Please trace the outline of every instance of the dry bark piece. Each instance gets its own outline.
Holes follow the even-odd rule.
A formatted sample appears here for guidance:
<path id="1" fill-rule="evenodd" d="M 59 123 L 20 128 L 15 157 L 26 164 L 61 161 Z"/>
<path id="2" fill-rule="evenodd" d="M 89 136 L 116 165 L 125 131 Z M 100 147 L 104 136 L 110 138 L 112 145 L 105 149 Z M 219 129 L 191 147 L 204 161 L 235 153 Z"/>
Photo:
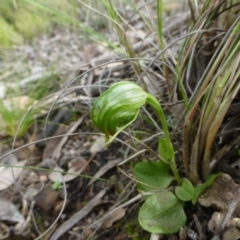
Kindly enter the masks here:
<path id="1" fill-rule="evenodd" d="M 220 211 L 213 214 L 211 219 L 208 225 L 209 229 L 215 234 L 213 239 L 219 239 L 220 235 L 228 237 L 220 239 L 237 239 L 234 237 L 238 235 L 237 229 L 232 232 L 233 235 L 228 235 L 232 233 L 227 229 L 230 227 L 235 227 L 240 223 L 239 219 L 233 219 L 233 216 L 240 216 L 240 205 L 239 201 L 240 193 L 240 186 L 233 181 L 230 175 L 226 174 L 221 174 L 216 180 L 209 189 L 207 189 L 205 193 L 199 198 L 199 202 L 201 206 L 208 207 L 212 207 Z"/>
<path id="2" fill-rule="evenodd" d="M 225 211 L 227 211 L 229 207 L 229 203 L 234 199 L 235 194 L 240 187 L 240 186 L 233 181 L 230 175 L 226 174 L 222 174 L 222 175 L 218 177 L 212 185 L 206 190 L 204 194 L 201 195 L 198 201 L 201 206 L 208 207 L 213 207 L 218 210 Z M 239 216 L 240 216 L 240 205 L 239 203 L 234 212 L 234 215 Z"/>

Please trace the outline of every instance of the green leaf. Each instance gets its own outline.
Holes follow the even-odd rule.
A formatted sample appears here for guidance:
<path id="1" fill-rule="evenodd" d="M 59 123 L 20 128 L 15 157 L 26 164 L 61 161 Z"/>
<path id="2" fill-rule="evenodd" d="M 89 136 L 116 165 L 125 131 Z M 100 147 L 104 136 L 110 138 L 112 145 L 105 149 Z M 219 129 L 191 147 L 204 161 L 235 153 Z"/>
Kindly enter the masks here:
<path id="1" fill-rule="evenodd" d="M 134 175 L 137 181 L 138 181 L 142 183 L 138 183 L 138 188 L 139 190 L 148 191 L 152 191 L 158 189 L 163 189 L 167 188 L 174 179 L 170 172 L 170 166 L 162 162 L 150 161 L 148 162 L 140 162 L 136 164 L 133 170 Z"/>
<path id="2" fill-rule="evenodd" d="M 214 181 L 221 173 L 217 173 L 219 174 L 213 174 L 208 177 L 205 183 L 202 184 L 198 184 L 195 188 L 194 196 L 192 200 L 192 203 L 195 204 L 196 204 L 196 201 L 197 203 L 199 197 L 205 189 L 211 185 Z"/>
<path id="3" fill-rule="evenodd" d="M 184 178 L 183 181 L 182 186 L 177 186 L 175 190 L 175 193 L 178 198 L 183 201 L 189 201 L 193 199 L 195 191 L 194 192 L 194 188 L 192 184 L 188 179 Z"/>
<path id="4" fill-rule="evenodd" d="M 183 225 L 185 225 L 187 219 L 183 207 L 183 203 L 171 192 L 165 191 L 155 194 L 151 195 L 142 206 L 140 209 L 138 218 L 139 222 L 143 229 L 152 233 L 163 234 L 170 234 L 178 232 Z"/>
<path id="5" fill-rule="evenodd" d="M 159 154 L 163 161 L 167 163 L 168 162 L 173 160 L 174 158 L 174 150 L 172 144 L 169 142 L 164 138 L 160 138 L 159 141 L 158 146 L 158 150 Z"/>
<path id="6" fill-rule="evenodd" d="M 51 185 L 53 190 L 59 190 L 63 188 L 62 183 L 58 181 L 55 182 Z"/>

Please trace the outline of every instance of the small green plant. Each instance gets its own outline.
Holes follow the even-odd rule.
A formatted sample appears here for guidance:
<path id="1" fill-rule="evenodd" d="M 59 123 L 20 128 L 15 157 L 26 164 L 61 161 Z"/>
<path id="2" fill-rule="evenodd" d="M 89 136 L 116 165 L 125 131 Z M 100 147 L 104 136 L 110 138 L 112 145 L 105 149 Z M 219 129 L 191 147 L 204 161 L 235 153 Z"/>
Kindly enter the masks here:
<path id="1" fill-rule="evenodd" d="M 144 91 L 141 87 L 134 83 L 129 81 L 123 81 L 114 84 L 99 97 L 92 106 L 91 117 L 94 124 L 98 129 L 106 135 L 106 140 L 108 144 L 112 142 L 117 135 L 136 120 L 139 114 L 139 110 L 143 105 L 147 104 L 154 109 L 161 122 L 162 128 L 164 133 L 164 137 L 159 138 L 158 145 L 158 153 L 160 161 L 143 161 L 136 164 L 133 170 L 135 178 L 138 183 L 138 190 L 142 192 L 146 200 L 140 209 L 139 214 L 139 223 L 144 229 L 152 233 L 156 233 L 169 234 L 178 232 L 182 226 L 186 224 L 187 218 L 184 209 L 184 203 L 190 201 L 195 204 L 200 194 L 213 182 L 217 175 L 210 175 L 205 183 L 194 186 L 188 179 L 180 177 L 176 164 L 173 146 L 170 137 L 166 119 L 162 108 L 158 100 L 152 95 Z M 169 189 L 170 185 L 174 187 L 174 191 Z"/>
<path id="2" fill-rule="evenodd" d="M 28 109 L 30 108 L 39 100 L 43 98 L 51 93 L 56 91 L 59 85 L 58 76 L 55 74 L 49 74 L 44 77 L 40 78 L 36 83 L 27 83 L 23 93 L 23 91 L 17 83 L 12 86 L 6 86 L 6 99 L 0 99 L 0 135 L 5 136 L 16 137 L 23 137 L 29 129 L 33 124 L 37 116 L 41 111 L 38 105 L 34 106 L 29 112 Z"/>
<path id="3" fill-rule="evenodd" d="M 39 109 L 34 109 L 28 113 L 24 118 L 24 116 L 29 107 L 34 103 L 34 99 L 29 98 L 26 96 L 21 96 L 23 97 L 18 97 L 12 98 L 5 100 L 1 100 L 0 103 L 0 124 L 1 122 L 0 130 L 0 134 L 6 136 L 15 137 L 15 136 L 19 137 L 23 137 L 27 131 L 32 125 L 34 121 L 36 115 L 39 111 Z M 23 120 L 20 126 L 19 125 L 22 118 Z M 18 133 L 17 131 L 18 128 Z"/>
<path id="4" fill-rule="evenodd" d="M 64 1 L 54 0 L 50 1 L 44 0 L 40 1 L 22 0 L 15 1 L 13 0 L 7 0 L 3 1 L 0 1 L 0 47 L 10 47 L 14 44 L 22 44 L 25 39 L 33 38 L 37 34 L 48 31 L 51 25 L 51 23 L 55 22 L 59 24 L 65 24 L 61 18 L 60 14 L 72 16 L 72 21 L 75 16 L 75 9 L 73 3 L 69 0 Z"/>
<path id="5" fill-rule="evenodd" d="M 55 181 L 51 186 L 53 190 L 61 190 L 63 187 L 62 183 L 58 181 Z"/>

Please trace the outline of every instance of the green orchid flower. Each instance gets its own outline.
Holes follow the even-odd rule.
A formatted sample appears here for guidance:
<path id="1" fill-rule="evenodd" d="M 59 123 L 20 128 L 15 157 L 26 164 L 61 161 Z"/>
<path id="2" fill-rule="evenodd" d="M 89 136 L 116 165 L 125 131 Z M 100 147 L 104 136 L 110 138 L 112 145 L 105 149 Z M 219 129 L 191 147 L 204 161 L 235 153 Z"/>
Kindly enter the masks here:
<path id="1" fill-rule="evenodd" d="M 158 100 L 152 95 L 143 90 L 140 86 L 133 82 L 127 81 L 122 81 L 112 85 L 112 86 L 101 95 L 97 99 L 94 103 L 91 112 L 91 118 L 94 124 L 99 130 L 105 134 L 107 143 L 108 144 L 112 142 L 120 132 L 134 122 L 138 116 L 141 107 L 146 104 L 150 105 L 155 111 L 161 122 L 162 128 L 165 136 L 159 140 L 159 145 L 158 149 L 159 155 L 163 162 L 170 164 L 175 177 L 179 183 L 181 182 L 176 166 L 174 158 L 174 151 L 169 134 L 167 123 L 164 113 L 160 104 Z"/>
<path id="2" fill-rule="evenodd" d="M 93 105 L 91 113 L 91 117 L 94 125 L 102 132 L 106 135 L 106 138 L 109 144 L 123 129 L 124 129 L 128 126 L 135 121 L 139 113 L 140 108 L 145 104 L 148 94 L 140 87 L 136 84 L 132 82 L 128 81 L 123 81 L 114 84 L 107 90 L 97 99 Z"/>

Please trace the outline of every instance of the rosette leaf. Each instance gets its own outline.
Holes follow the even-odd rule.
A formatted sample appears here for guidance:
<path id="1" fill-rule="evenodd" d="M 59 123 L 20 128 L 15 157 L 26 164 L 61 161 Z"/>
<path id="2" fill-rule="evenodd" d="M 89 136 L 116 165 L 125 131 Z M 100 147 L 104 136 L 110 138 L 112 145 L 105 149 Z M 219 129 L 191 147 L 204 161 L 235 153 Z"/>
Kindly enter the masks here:
<path id="1" fill-rule="evenodd" d="M 91 112 L 91 118 L 95 126 L 102 132 L 106 135 L 106 139 L 109 144 L 124 128 L 125 128 L 135 121 L 139 113 L 140 108 L 145 104 L 148 94 L 140 87 L 136 84 L 132 82 L 128 81 L 122 81 L 112 85 L 109 89 L 104 92 L 94 103 Z"/>

